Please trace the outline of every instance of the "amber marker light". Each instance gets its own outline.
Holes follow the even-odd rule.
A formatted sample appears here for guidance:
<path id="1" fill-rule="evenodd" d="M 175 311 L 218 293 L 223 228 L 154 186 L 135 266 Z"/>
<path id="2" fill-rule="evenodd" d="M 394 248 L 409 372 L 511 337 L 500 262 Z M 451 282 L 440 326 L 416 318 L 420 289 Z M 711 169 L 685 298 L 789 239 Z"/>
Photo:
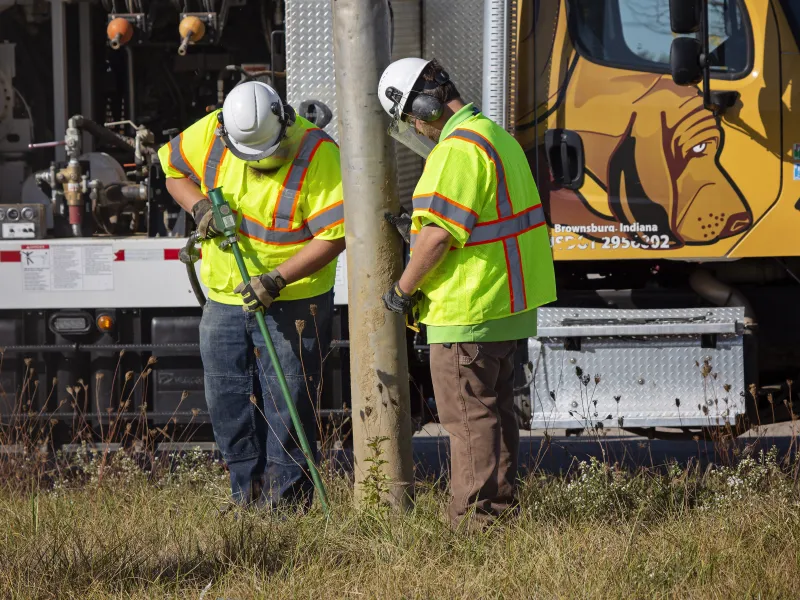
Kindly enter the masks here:
<path id="1" fill-rule="evenodd" d="M 114 326 L 114 320 L 110 315 L 104 314 L 97 317 L 96 323 L 97 327 L 100 331 L 107 332 L 111 331 Z"/>

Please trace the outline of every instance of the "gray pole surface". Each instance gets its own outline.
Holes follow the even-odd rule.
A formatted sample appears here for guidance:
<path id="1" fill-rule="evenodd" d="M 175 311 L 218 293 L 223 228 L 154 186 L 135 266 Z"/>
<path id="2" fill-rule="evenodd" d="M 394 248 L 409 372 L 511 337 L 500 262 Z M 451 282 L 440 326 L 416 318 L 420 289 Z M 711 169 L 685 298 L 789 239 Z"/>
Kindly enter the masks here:
<path id="1" fill-rule="evenodd" d="M 407 353 L 404 322 L 399 316 L 386 310 L 380 298 L 402 272 L 402 248 L 399 236 L 383 219 L 384 211 L 399 212 L 394 149 L 387 133 L 388 119 L 381 107 L 377 94 L 379 77 L 390 61 L 390 28 L 388 8 L 385 0 L 333 0 L 335 73 L 344 198 L 347 253 L 352 404 L 356 491 L 357 502 L 363 499 L 365 488 L 381 483 L 367 473 L 375 453 L 367 444 L 379 438 L 388 438 L 380 444 L 383 474 L 388 476 L 388 501 L 397 506 L 408 506 L 413 482 Z"/>
<path id="2" fill-rule="evenodd" d="M 53 100 L 55 140 L 63 140 L 66 134 L 68 114 L 67 46 L 66 39 L 66 20 L 64 0 L 51 0 L 51 22 L 53 77 Z M 63 162 L 66 158 L 66 150 L 64 146 L 58 146 L 54 148 L 55 160 Z"/>
<path id="3" fill-rule="evenodd" d="M 93 71 L 91 67 L 93 58 L 92 45 L 93 38 L 92 33 L 91 11 L 93 7 L 87 2 L 83 2 L 78 5 L 79 15 L 79 34 L 80 62 L 83 67 L 80 71 L 81 93 L 81 114 L 89 119 L 95 119 L 94 110 L 94 82 Z M 82 152 L 90 152 L 94 150 L 94 137 L 84 130 L 82 138 Z"/>

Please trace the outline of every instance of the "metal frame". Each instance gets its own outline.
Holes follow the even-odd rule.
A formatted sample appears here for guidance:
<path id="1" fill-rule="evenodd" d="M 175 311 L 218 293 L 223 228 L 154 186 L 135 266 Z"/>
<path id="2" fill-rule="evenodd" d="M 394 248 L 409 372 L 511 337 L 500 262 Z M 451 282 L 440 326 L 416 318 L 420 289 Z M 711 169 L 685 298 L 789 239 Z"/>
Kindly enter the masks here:
<path id="1" fill-rule="evenodd" d="M 86 2 L 78 4 L 79 20 L 79 46 L 80 56 L 81 114 L 90 120 L 94 118 L 94 59 L 92 47 L 93 39 L 91 16 L 92 6 Z M 84 152 L 92 152 L 94 148 L 94 140 L 90 133 L 83 132 L 82 147 Z M 56 136 L 60 135 L 60 130 L 56 130 Z"/>
<path id="2" fill-rule="evenodd" d="M 53 103 L 54 127 L 57 138 L 66 131 L 68 116 L 68 99 L 66 22 L 65 5 L 63 0 L 51 0 L 52 61 L 53 65 Z M 55 161 L 64 161 L 66 157 L 66 150 L 64 146 L 55 146 Z"/>
<path id="3" fill-rule="evenodd" d="M 483 63 L 482 86 L 482 113 L 504 128 L 509 128 L 508 108 L 510 55 L 510 19 L 511 5 L 514 0 L 485 0 L 483 19 Z"/>
<path id="4" fill-rule="evenodd" d="M 705 308 L 640 310 L 592 309 L 590 313 L 585 309 L 549 308 L 539 310 L 538 337 L 631 336 L 720 334 L 734 334 L 742 330 L 743 313 L 741 308 L 705 309 Z"/>
<path id="5" fill-rule="evenodd" d="M 733 425 L 745 412 L 744 350 L 744 308 L 658 309 L 644 310 L 541 308 L 538 315 L 539 337 L 529 339 L 528 348 L 533 374 L 531 385 L 532 428 L 686 427 L 712 427 Z"/>

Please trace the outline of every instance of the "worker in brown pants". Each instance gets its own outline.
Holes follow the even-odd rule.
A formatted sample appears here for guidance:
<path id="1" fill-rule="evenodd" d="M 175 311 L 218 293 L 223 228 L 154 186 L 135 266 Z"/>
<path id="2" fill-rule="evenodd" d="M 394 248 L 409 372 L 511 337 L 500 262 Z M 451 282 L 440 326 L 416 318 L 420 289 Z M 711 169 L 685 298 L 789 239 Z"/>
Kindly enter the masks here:
<path id="1" fill-rule="evenodd" d="M 435 398 L 441 422 L 450 435 L 452 458 L 450 520 L 457 527 L 467 516 L 482 524 L 490 523 L 514 505 L 519 433 L 514 411 L 514 359 L 516 340 L 536 335 L 537 307 L 555 300 L 554 269 L 544 214 L 525 154 L 514 138 L 471 105 L 463 102 L 448 75 L 436 61 L 408 58 L 390 64 L 379 82 L 379 99 L 392 119 L 389 134 L 427 159 L 424 170 L 414 192 L 412 216 L 388 218 L 412 244 L 411 258 L 401 277 L 383 297 L 387 309 L 414 317 L 416 307 L 426 328 Z"/>
<path id="2" fill-rule="evenodd" d="M 505 512 L 515 504 L 515 482 L 518 466 L 519 432 L 513 404 L 514 362 L 516 341 L 503 342 L 431 344 L 430 364 L 440 422 L 450 435 L 451 459 L 451 487 L 452 499 L 449 510 L 451 521 L 457 523 L 473 506 L 475 517 L 481 520 L 489 520 Z"/>

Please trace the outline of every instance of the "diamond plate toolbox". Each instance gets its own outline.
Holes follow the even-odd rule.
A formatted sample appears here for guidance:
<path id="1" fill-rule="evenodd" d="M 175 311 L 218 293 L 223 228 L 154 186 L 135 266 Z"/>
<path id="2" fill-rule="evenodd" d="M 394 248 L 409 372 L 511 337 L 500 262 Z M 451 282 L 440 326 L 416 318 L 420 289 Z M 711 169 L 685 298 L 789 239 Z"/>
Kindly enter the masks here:
<path id="1" fill-rule="evenodd" d="M 531 388 L 532 428 L 573 428 L 610 427 L 694 427 L 732 424 L 745 410 L 745 389 L 743 352 L 744 308 L 643 310 L 541 308 L 538 315 L 539 337 L 529 339 L 529 355 L 534 374 Z"/>

